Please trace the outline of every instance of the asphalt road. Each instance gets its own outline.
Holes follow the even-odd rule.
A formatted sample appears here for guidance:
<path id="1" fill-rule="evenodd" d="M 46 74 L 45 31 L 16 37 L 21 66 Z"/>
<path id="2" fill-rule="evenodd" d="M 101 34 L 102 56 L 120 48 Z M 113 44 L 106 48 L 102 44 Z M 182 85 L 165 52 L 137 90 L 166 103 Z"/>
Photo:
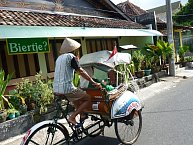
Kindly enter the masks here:
<path id="1" fill-rule="evenodd" d="M 133 145 L 192 145 L 193 143 L 193 86 L 193 78 L 183 79 L 175 79 L 171 78 L 169 82 L 167 81 L 163 81 L 146 88 L 139 93 L 144 101 L 145 107 L 142 112 L 143 118 L 143 125 L 141 134 L 137 142 Z M 113 127 L 105 129 L 105 136 L 101 136 L 94 138 L 89 138 L 76 145 L 117 145 L 121 144 L 117 141 Z"/>
<path id="2" fill-rule="evenodd" d="M 134 145 L 192 145 L 193 143 L 193 88 L 192 86 L 193 82 L 193 78 L 182 79 L 182 77 L 178 78 L 169 77 L 167 78 L 163 78 L 161 82 L 155 83 L 148 87 L 141 90 L 137 95 L 144 101 L 145 107 L 142 112 L 143 124 L 142 131 L 137 141 Z M 76 145 L 120 145 L 115 135 L 114 126 L 110 128 L 106 128 L 104 136 L 100 136 L 93 138 L 87 138 L 81 142 Z M 22 135 L 17 137 L 1 143 L 0 144 L 5 145 L 20 145 Z"/>

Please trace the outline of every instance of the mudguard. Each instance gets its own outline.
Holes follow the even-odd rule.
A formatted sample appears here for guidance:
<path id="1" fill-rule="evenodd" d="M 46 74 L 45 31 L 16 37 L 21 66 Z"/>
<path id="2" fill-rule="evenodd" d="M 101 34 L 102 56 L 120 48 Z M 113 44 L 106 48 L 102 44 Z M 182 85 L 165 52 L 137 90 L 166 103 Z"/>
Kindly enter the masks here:
<path id="1" fill-rule="evenodd" d="M 123 117 L 129 115 L 131 113 L 133 109 L 140 110 L 142 108 L 141 105 L 139 98 L 133 93 L 129 91 L 125 91 L 120 97 L 115 100 L 112 106 L 111 111 L 111 119 L 113 119 Z"/>
<path id="2" fill-rule="evenodd" d="M 26 142 L 28 137 L 38 128 L 46 124 L 54 124 L 55 123 L 54 120 L 45 120 L 47 121 L 43 121 L 39 123 L 34 125 L 31 129 L 29 129 L 23 138 L 21 144 L 19 145 L 25 145 Z"/>

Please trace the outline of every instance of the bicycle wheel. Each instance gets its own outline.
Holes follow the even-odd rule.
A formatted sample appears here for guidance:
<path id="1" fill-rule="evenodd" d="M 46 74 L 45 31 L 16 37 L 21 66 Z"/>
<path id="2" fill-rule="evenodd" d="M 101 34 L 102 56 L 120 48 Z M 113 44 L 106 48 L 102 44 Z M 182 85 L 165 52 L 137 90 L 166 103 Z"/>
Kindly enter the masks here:
<path id="1" fill-rule="evenodd" d="M 118 139 L 121 143 L 125 144 L 130 145 L 134 143 L 135 143 L 139 136 L 141 131 L 142 125 L 142 120 L 141 111 L 139 110 L 140 111 L 133 110 L 131 114 L 125 117 L 116 119 L 115 122 L 115 132 Z"/>
<path id="2" fill-rule="evenodd" d="M 55 124 L 46 124 L 36 129 L 28 138 L 25 144 L 26 145 L 57 145 L 61 144 L 65 145 L 69 145 L 68 140 L 68 135 L 69 137 L 68 131 L 64 129 L 60 126 Z"/>
<path id="3" fill-rule="evenodd" d="M 99 136 L 104 130 L 104 124 L 103 120 L 102 120 L 100 115 L 95 114 L 93 115 L 89 115 L 89 119 L 86 120 L 88 121 L 85 121 L 82 128 L 83 128 L 83 132 L 88 136 L 93 137 Z"/>

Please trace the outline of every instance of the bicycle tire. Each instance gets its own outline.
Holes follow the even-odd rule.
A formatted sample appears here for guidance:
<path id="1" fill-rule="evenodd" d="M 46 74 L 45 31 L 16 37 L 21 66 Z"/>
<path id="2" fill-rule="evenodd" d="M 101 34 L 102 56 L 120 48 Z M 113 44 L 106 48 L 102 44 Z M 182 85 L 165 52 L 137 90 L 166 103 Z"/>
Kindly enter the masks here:
<path id="1" fill-rule="evenodd" d="M 50 145 L 54 145 L 61 144 L 61 142 L 65 144 L 62 145 L 69 145 L 68 139 L 69 135 L 67 129 L 60 126 L 61 125 L 53 124 L 46 124 L 44 125 L 43 125 L 36 129 L 28 138 L 25 144 L 26 145 L 40 145 L 44 144 L 45 145 L 49 144 Z M 56 137 L 58 137 L 55 135 L 59 135 L 60 139 L 59 141 L 55 142 Z M 51 140 L 49 140 L 50 135 L 52 136 Z"/>
<path id="2" fill-rule="evenodd" d="M 122 143 L 127 145 L 131 145 L 136 142 L 140 134 L 142 127 L 142 117 L 140 109 L 139 111 L 133 110 L 131 114 L 125 117 L 121 118 L 119 118 L 115 119 L 115 125 L 114 123 L 115 131 L 116 135 L 118 140 Z M 131 132 L 135 129 L 135 124 L 136 126 L 137 132 L 135 133 Z M 125 136 L 126 136 L 129 135 L 128 138 L 131 138 L 127 140 L 126 141 Z M 123 134 L 120 133 L 123 132 Z M 127 132 L 128 134 L 125 133 Z M 130 129 L 130 133 L 129 131 Z"/>

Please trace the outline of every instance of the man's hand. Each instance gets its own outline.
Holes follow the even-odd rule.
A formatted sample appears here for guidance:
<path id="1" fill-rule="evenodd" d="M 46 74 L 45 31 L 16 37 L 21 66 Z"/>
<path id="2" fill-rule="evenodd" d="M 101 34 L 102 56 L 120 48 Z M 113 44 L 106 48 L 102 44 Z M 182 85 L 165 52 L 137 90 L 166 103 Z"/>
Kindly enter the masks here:
<path id="1" fill-rule="evenodd" d="M 92 85 L 101 90 L 103 89 L 100 83 L 95 82 L 92 78 L 92 76 L 91 78 L 83 68 L 79 67 L 76 71 L 84 78 L 89 81 Z"/>
<path id="2" fill-rule="evenodd" d="M 98 83 L 94 82 L 92 85 L 101 90 L 103 89 L 100 83 Z"/>

